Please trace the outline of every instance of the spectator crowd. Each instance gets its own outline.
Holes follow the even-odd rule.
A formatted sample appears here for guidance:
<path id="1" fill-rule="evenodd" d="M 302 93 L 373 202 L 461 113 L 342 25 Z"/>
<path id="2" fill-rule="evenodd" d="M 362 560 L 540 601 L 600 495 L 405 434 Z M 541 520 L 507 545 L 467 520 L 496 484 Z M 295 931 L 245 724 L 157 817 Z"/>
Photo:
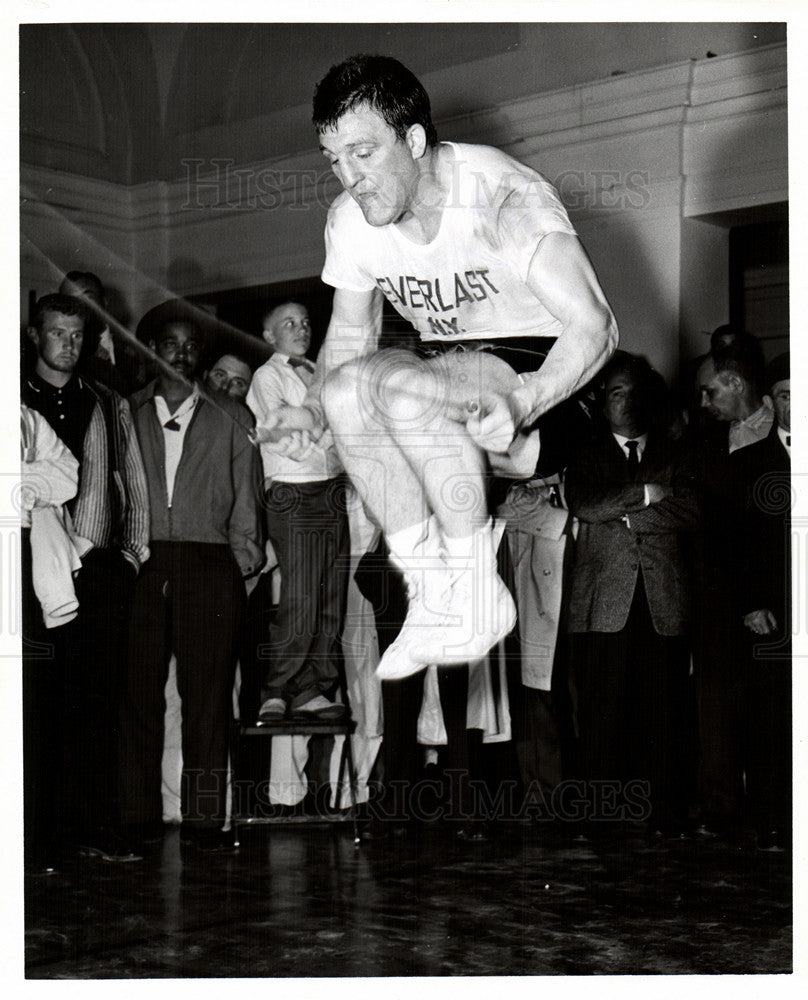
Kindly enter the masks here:
<path id="1" fill-rule="evenodd" d="M 292 424 L 315 378 L 312 329 L 305 303 L 268 302 L 261 332 L 268 359 L 258 368 L 222 342 L 209 315 L 181 300 L 165 301 L 142 318 L 135 341 L 110 322 L 103 283 L 91 272 L 69 272 L 58 292 L 40 297 L 28 321 L 21 394 L 24 761 L 26 860 L 33 869 L 54 868 L 78 851 L 107 860 L 137 861 L 163 836 L 162 772 L 166 682 L 173 657 L 182 718 L 182 839 L 197 850 L 226 850 L 233 693 L 238 667 L 241 721 L 266 722 L 357 719 L 356 684 L 346 683 L 349 588 L 355 587 L 371 613 L 375 662 L 394 643 L 408 606 L 403 578 L 373 523 L 349 513 L 360 507 L 329 430 L 294 456 L 275 446 L 271 428 Z M 529 822 L 564 835 L 593 838 L 608 829 L 641 824 L 649 836 L 746 838 L 763 851 L 789 848 L 791 824 L 790 370 L 788 354 L 766 360 L 760 342 L 741 329 L 717 329 L 708 353 L 685 366 L 682 391 L 675 395 L 644 358 L 618 351 L 586 387 L 539 419 L 541 446 L 535 470 L 517 480 L 487 476 L 488 505 L 500 533 L 498 566 L 517 607 L 516 627 L 484 658 L 464 666 L 431 666 L 398 680 L 373 678 L 373 662 L 364 661 L 363 691 L 376 686 L 383 720 L 381 748 L 365 778 L 366 838 L 381 838 L 438 822 L 469 841 L 495 836 L 498 822 Z"/>

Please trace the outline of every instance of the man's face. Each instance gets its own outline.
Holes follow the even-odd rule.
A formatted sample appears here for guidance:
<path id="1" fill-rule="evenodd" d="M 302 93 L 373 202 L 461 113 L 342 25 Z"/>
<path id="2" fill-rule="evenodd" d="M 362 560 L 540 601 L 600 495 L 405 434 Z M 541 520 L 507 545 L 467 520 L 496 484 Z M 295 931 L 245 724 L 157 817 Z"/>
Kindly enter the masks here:
<path id="1" fill-rule="evenodd" d="M 311 340 L 311 328 L 307 310 L 302 306 L 294 303 L 290 303 L 279 307 L 271 314 L 265 334 L 265 338 L 277 351 L 290 357 L 303 357 L 308 350 Z"/>
<path id="2" fill-rule="evenodd" d="M 365 103 L 343 114 L 336 126 L 320 135 L 320 148 L 344 188 L 358 204 L 367 222 L 375 228 L 397 222 L 409 214 L 417 196 L 420 177 L 418 161 L 425 148 L 423 129 L 418 126 L 411 127 L 408 141 L 402 140 L 377 112 Z"/>
<path id="3" fill-rule="evenodd" d="M 712 359 L 707 359 L 701 366 L 698 373 L 698 388 L 700 404 L 714 419 L 724 422 L 730 422 L 739 418 L 742 396 L 737 387 L 734 380 L 726 373 L 716 373 Z"/>
<path id="4" fill-rule="evenodd" d="M 185 322 L 172 322 L 164 326 L 159 335 L 159 339 L 151 344 L 152 348 L 161 360 L 172 367 L 177 374 L 188 380 L 192 380 L 197 371 L 202 353 L 202 340 L 197 330 L 192 324 Z"/>
<path id="5" fill-rule="evenodd" d="M 772 387 L 771 393 L 778 426 L 790 432 L 790 379 L 786 379 L 775 383 Z"/>
<path id="6" fill-rule="evenodd" d="M 604 392 L 604 415 L 608 422 L 612 432 L 631 438 L 639 435 L 644 429 L 639 427 L 635 383 L 630 374 L 625 372 L 617 372 L 606 381 Z"/>
<path id="7" fill-rule="evenodd" d="M 48 310 L 44 313 L 41 330 L 31 327 L 30 335 L 38 350 L 38 365 L 54 372 L 72 373 L 76 367 L 83 342 L 84 322 L 83 317 L 66 315 L 62 313 Z"/>
<path id="8" fill-rule="evenodd" d="M 224 392 L 237 399 L 244 399 L 247 395 L 252 377 L 250 368 L 246 363 L 233 356 L 225 355 L 220 358 L 211 369 L 207 376 L 208 383 L 217 390 Z"/>

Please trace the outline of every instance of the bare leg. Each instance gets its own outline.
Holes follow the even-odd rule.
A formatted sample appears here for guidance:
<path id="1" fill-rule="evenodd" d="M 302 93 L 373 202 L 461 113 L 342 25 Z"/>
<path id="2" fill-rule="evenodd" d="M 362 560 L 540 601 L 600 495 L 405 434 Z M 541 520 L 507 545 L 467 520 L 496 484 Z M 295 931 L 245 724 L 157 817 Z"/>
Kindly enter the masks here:
<path id="1" fill-rule="evenodd" d="M 485 466 L 484 455 L 468 434 L 465 427 L 466 400 L 459 404 L 456 395 L 466 392 L 463 384 L 452 386 L 450 365 L 442 357 L 420 363 L 412 371 L 391 371 L 388 377 L 388 397 L 385 416 L 388 431 L 423 488 L 430 511 L 434 513 L 443 537 L 469 537 L 485 523 L 487 516 L 483 477 Z"/>
<path id="2" fill-rule="evenodd" d="M 485 457 L 466 431 L 467 405 L 477 400 L 491 378 L 500 379 L 503 369 L 515 385 L 517 378 L 501 361 L 476 353 L 442 355 L 425 361 L 403 351 L 389 350 L 344 366 L 329 378 L 324 396 L 326 413 L 342 461 L 364 501 L 388 536 L 434 513 L 444 537 L 468 537 L 487 521 L 483 477 Z"/>
<path id="3" fill-rule="evenodd" d="M 406 578 L 411 606 L 400 636 L 386 652 L 377 672 L 388 679 L 405 676 L 429 663 L 462 663 L 483 656 L 494 642 L 512 628 L 515 608 L 496 572 L 494 543 L 484 495 L 485 456 L 466 431 L 465 420 L 485 390 L 509 391 L 519 382 L 514 372 L 500 360 L 477 352 L 444 355 L 425 361 L 403 351 L 385 351 L 342 367 L 328 379 L 324 396 L 325 409 L 342 461 L 368 508 L 377 519 Z M 437 525 L 437 533 L 422 531 L 430 514 Z"/>
<path id="4" fill-rule="evenodd" d="M 383 355 L 374 355 L 344 365 L 328 377 L 323 394 L 324 409 L 342 464 L 368 510 L 387 536 L 426 519 L 429 515 L 424 488 L 387 427 L 387 420 L 382 418 L 380 406 L 382 399 L 372 381 L 380 367 L 377 359 Z M 382 353 L 391 358 L 382 365 L 406 364 L 410 356 L 401 350 Z"/>

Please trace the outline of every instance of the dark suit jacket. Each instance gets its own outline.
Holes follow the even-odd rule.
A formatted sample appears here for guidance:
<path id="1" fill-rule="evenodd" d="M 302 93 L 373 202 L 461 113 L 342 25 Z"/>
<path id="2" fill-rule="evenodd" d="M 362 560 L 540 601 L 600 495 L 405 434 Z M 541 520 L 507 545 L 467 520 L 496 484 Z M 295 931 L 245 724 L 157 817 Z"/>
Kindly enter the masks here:
<path id="1" fill-rule="evenodd" d="M 744 485 L 745 508 L 739 528 L 740 544 L 736 546 L 734 581 L 738 612 L 742 614 L 764 609 L 771 610 L 783 630 L 790 632 L 790 591 L 791 561 L 790 557 L 791 469 L 790 458 L 778 435 L 776 423 L 766 438 L 733 453 L 730 458 L 735 478 Z"/>
<path id="2" fill-rule="evenodd" d="M 636 482 L 631 482 L 623 451 L 607 428 L 597 434 L 566 472 L 566 501 L 580 523 L 575 548 L 568 621 L 570 632 L 617 632 L 625 626 L 641 568 L 650 612 L 657 633 L 668 636 L 685 634 L 689 627 L 690 601 L 689 551 L 686 536 L 696 525 L 698 514 L 694 466 L 685 445 L 649 434 Z M 645 506 L 644 483 L 655 483 L 668 487 L 672 493 L 659 502 Z"/>

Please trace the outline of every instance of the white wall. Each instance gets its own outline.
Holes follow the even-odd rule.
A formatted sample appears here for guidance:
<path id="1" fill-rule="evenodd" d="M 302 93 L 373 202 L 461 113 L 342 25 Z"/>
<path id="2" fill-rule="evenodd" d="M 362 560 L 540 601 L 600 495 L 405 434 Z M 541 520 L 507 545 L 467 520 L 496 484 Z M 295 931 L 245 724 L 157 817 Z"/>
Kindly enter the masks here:
<path id="1" fill-rule="evenodd" d="M 680 353 L 687 357 L 703 348 L 701 332 L 727 320 L 726 228 L 699 220 L 718 213 L 787 200 L 786 46 L 774 45 L 749 52 L 646 70 L 531 97 L 438 123 L 444 137 L 497 144 L 557 182 L 617 316 L 625 349 L 643 353 L 668 377 L 676 374 Z M 125 293 L 132 319 L 166 296 L 222 290 L 318 274 L 323 261 L 322 234 L 328 190 L 323 159 L 315 150 L 282 161 L 219 165 L 218 174 L 206 177 L 190 164 L 186 180 L 126 188 L 22 165 L 23 292 L 52 290 L 58 272 L 83 265 Z"/>
<path id="2" fill-rule="evenodd" d="M 729 289 L 727 279 L 729 260 L 729 248 L 726 228 L 707 221 L 686 218 L 682 222 L 680 274 L 680 346 L 682 359 L 693 358 L 709 351 L 709 335 L 715 328 L 729 321 Z"/>

